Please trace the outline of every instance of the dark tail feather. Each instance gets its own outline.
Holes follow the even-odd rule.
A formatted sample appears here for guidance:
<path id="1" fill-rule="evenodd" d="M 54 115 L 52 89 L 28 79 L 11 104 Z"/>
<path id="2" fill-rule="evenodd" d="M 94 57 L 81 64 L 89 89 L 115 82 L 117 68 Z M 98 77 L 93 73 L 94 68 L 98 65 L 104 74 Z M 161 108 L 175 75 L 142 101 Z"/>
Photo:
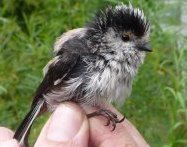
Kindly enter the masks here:
<path id="1" fill-rule="evenodd" d="M 25 137 L 23 142 L 24 142 L 23 145 L 22 144 L 19 144 L 21 147 L 31 147 L 29 146 L 29 135 L 30 135 L 30 130 L 31 130 L 32 124 L 25 135 Z M 21 145 L 22 145 L 22 146 Z"/>
<path id="2" fill-rule="evenodd" d="M 20 125 L 17 129 L 13 137 L 15 139 L 19 142 L 20 145 L 23 145 L 24 143 L 25 137 L 29 130 L 33 122 L 37 116 L 39 114 L 42 107 L 44 103 L 44 100 L 43 99 L 39 99 L 37 103 L 33 104 L 30 110 L 27 115 L 26 115 L 24 119 Z"/>

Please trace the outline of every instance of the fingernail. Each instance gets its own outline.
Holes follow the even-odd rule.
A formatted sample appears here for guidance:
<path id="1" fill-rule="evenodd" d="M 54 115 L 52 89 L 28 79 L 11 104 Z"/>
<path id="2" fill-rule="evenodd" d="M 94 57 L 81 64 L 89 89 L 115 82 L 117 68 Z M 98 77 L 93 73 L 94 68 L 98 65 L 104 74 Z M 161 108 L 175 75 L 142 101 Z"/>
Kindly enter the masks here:
<path id="1" fill-rule="evenodd" d="M 73 139 L 75 135 L 76 135 L 81 127 L 84 118 L 82 114 L 79 109 L 71 105 L 67 104 L 63 104 L 57 108 L 53 114 L 51 119 L 49 125 L 47 132 L 47 138 L 52 141 L 61 142 L 65 142 Z"/>

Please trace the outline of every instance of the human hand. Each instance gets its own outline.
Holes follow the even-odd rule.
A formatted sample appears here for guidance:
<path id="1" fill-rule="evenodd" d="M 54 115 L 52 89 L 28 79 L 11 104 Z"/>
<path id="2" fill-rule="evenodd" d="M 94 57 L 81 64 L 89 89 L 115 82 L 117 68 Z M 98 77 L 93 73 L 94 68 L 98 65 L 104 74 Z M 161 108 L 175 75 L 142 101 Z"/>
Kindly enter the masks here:
<path id="1" fill-rule="evenodd" d="M 48 147 L 59 147 L 63 146 L 70 147 L 89 147 L 87 146 L 96 147 L 94 146 L 101 147 L 110 147 L 117 146 L 124 147 L 128 146 L 133 147 L 145 147 L 149 146 L 143 138 L 131 123 L 127 120 L 117 125 L 116 129 L 113 131 L 111 131 L 112 128 L 104 126 L 106 122 L 105 118 L 101 117 L 93 117 L 88 120 L 84 111 L 78 106 L 72 103 L 66 103 L 60 105 L 52 115 L 47 122 L 43 128 L 35 144 L 35 147 L 39 147 L 43 146 Z M 5 128 L 0 128 L 0 147 L 19 147 L 17 141 L 13 139 L 12 140 L 13 132 Z M 123 116 L 112 107 L 108 109 L 110 109 L 114 112 L 120 117 Z M 86 112 L 92 112 L 95 111 L 91 108 L 86 108 Z"/>
<path id="2" fill-rule="evenodd" d="M 0 147 L 18 147 L 18 144 L 16 140 L 11 138 L 13 137 L 14 133 L 10 130 L 8 128 L 0 127 Z"/>

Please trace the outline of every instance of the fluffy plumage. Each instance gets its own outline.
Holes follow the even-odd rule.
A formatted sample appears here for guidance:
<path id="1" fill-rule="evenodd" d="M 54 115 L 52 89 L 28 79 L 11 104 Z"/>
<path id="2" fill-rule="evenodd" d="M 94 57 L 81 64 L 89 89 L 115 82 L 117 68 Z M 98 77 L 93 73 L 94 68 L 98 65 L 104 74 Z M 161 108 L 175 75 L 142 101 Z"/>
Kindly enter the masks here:
<path id="1" fill-rule="evenodd" d="M 143 63 L 145 55 L 145 51 L 151 51 L 147 46 L 149 39 L 149 25 L 142 11 L 131 6 L 127 6 L 122 4 L 113 8 L 109 7 L 105 10 L 100 12 L 89 24 L 83 28 L 72 30 L 59 37 L 54 46 L 54 53 L 55 57 L 44 67 L 44 78 L 37 90 L 35 94 L 31 110 L 40 104 L 42 104 L 41 112 L 47 110 L 54 111 L 59 104 L 65 101 L 73 101 L 82 105 L 96 106 L 102 108 L 104 107 L 101 102 L 104 101 L 110 102 L 115 99 L 121 103 L 130 93 L 133 79 L 138 70 L 138 67 Z M 30 124 L 25 125 L 25 120 L 31 120 L 27 117 L 34 117 L 37 115 L 32 113 L 32 116 L 27 116 L 16 132 L 14 137 L 19 140 L 21 140 L 20 135 L 30 127 Z M 41 103 L 42 100 L 45 103 Z"/>
<path id="2" fill-rule="evenodd" d="M 143 11 L 138 8 L 133 8 L 131 4 L 129 6 L 122 4 L 123 5 L 118 5 L 113 8 L 114 7 L 109 7 L 104 10 L 105 11 L 100 11 L 96 16 L 94 20 L 87 26 L 94 28 L 103 32 L 106 32 L 108 28 L 112 27 L 113 28 L 118 30 L 120 29 L 128 31 L 132 31 L 135 35 L 140 37 L 146 34 L 149 29 L 149 24 L 144 15 Z"/>

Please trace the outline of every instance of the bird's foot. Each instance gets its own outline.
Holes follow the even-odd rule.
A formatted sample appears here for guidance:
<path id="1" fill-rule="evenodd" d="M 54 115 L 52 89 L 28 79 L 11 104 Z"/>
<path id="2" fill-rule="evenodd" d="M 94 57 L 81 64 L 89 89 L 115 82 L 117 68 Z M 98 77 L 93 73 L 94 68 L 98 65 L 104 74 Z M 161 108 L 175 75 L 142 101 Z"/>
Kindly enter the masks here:
<path id="1" fill-rule="evenodd" d="M 110 126 L 108 125 L 112 124 L 113 128 L 111 131 L 114 131 L 116 127 L 116 124 L 119 123 L 123 122 L 125 118 L 125 115 L 122 119 L 118 119 L 116 114 L 109 110 L 105 109 L 101 109 L 99 110 L 89 114 L 87 114 L 88 119 L 89 118 L 97 116 L 102 116 L 106 118 L 107 119 L 107 123 L 106 126 Z"/>

